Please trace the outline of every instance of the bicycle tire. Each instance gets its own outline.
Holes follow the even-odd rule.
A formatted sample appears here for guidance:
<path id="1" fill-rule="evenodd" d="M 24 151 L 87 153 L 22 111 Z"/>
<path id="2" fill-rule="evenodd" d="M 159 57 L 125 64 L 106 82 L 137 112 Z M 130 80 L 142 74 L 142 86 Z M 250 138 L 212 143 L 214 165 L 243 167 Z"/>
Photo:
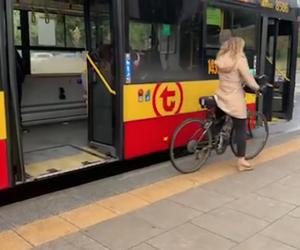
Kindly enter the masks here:
<path id="1" fill-rule="evenodd" d="M 175 169 L 181 173 L 185 174 L 194 172 L 200 169 L 204 165 L 208 158 L 210 154 L 212 147 L 212 133 L 210 127 L 205 128 L 206 121 L 203 121 L 199 119 L 189 119 L 184 121 L 178 126 L 173 134 L 170 146 L 170 158 L 172 165 Z M 193 160 L 194 155 L 196 164 L 192 165 L 188 164 Z M 182 153 L 177 156 L 177 151 L 183 150 L 183 155 Z M 190 131 L 193 136 L 191 137 L 187 136 Z M 196 137 L 199 136 L 199 138 Z"/>
<path id="2" fill-rule="evenodd" d="M 269 129 L 267 120 L 264 114 L 258 112 L 250 113 L 249 114 L 247 120 L 247 133 L 246 131 L 247 139 L 247 143 L 245 159 L 250 160 L 258 156 L 263 150 L 267 142 L 269 135 Z M 237 151 L 237 147 L 234 140 L 234 130 L 232 130 L 231 134 L 230 143 L 231 149 L 234 155 L 238 157 Z M 259 141 L 257 146 L 255 146 L 253 142 L 255 140 Z M 255 124 L 253 124 L 253 116 L 255 116 Z M 255 128 L 251 128 L 251 126 L 255 125 Z M 248 148 L 250 148 L 251 140 L 252 142 L 251 149 Z M 258 129 L 260 129 L 259 133 Z"/>

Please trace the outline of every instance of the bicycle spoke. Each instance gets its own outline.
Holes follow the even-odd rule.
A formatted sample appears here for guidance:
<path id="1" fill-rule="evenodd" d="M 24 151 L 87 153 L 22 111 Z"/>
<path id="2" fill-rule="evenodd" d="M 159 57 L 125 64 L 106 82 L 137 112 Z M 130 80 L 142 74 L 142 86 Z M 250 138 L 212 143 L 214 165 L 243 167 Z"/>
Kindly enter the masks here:
<path id="1" fill-rule="evenodd" d="M 194 172 L 202 166 L 206 160 L 208 156 L 211 148 L 207 146 L 211 144 L 211 133 L 209 129 L 205 129 L 202 121 L 195 119 L 185 121 L 185 122 L 178 127 L 174 133 L 171 143 L 170 151 L 171 161 L 174 167 L 179 171 L 183 173 L 187 173 Z"/>

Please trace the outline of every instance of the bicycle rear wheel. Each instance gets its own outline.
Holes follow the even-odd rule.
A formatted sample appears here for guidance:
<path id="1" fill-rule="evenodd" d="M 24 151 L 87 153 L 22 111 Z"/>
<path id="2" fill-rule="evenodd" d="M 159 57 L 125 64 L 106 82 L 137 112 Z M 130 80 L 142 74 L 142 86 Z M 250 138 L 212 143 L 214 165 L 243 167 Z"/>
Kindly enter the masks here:
<path id="1" fill-rule="evenodd" d="M 264 148 L 267 142 L 269 135 L 269 130 L 267 120 L 265 116 L 261 113 L 257 112 L 250 112 L 248 115 L 246 129 L 247 127 L 246 136 L 247 143 L 246 148 L 246 152 L 245 159 L 250 160 L 254 158 L 260 154 Z M 231 136 L 230 144 L 231 146 L 232 151 L 236 157 L 237 155 L 237 146 L 235 138 L 235 132 L 233 129 Z"/>
<path id="2" fill-rule="evenodd" d="M 198 170 L 203 166 L 210 154 L 212 146 L 212 135 L 210 127 L 204 127 L 208 124 L 198 119 L 188 119 L 179 125 L 175 131 L 172 138 L 170 146 L 170 156 L 171 162 L 175 169 L 182 173 L 190 173 L 194 172 Z"/>

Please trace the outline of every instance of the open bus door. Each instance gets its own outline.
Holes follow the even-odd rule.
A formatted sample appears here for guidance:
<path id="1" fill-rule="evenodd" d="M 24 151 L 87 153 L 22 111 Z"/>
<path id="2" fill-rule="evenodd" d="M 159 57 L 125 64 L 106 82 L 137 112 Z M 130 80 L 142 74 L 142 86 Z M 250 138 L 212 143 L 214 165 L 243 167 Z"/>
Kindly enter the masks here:
<path id="1" fill-rule="evenodd" d="M 24 182 L 26 177 L 25 173 L 23 155 L 23 148 L 21 136 L 20 117 L 20 113 L 18 96 L 16 72 L 16 57 L 15 59 L 16 51 L 14 46 L 13 23 L 13 1 L 6 0 L 0 2 L 0 62 L 1 71 L 0 72 L 0 79 L 3 85 L 5 101 L 7 125 L 7 142 L 8 160 L 10 180 L 10 186 L 17 182 Z"/>
<path id="2" fill-rule="evenodd" d="M 296 59 L 297 55 L 291 51 L 298 51 L 295 47 L 297 43 L 296 36 L 297 24 L 291 21 L 281 20 L 273 18 L 264 17 L 262 23 L 262 38 L 261 61 L 261 71 L 265 73 L 269 77 L 271 84 L 273 84 L 274 88 L 270 88 L 264 97 L 263 106 L 263 111 L 269 121 L 273 118 L 277 118 L 290 120 L 292 118 L 295 81 Z"/>
<path id="3" fill-rule="evenodd" d="M 87 56 L 88 68 L 88 86 L 89 130 L 89 141 L 91 145 L 107 155 L 121 157 L 117 149 L 118 131 L 122 124 L 118 115 L 120 113 L 117 109 L 120 96 L 117 92 L 116 82 L 118 81 L 117 70 L 117 49 L 115 35 L 115 28 L 113 14 L 113 5 L 115 1 L 109 0 L 102 1 L 94 0 L 88 0 L 85 4 L 87 39 L 87 44 L 88 52 Z"/>

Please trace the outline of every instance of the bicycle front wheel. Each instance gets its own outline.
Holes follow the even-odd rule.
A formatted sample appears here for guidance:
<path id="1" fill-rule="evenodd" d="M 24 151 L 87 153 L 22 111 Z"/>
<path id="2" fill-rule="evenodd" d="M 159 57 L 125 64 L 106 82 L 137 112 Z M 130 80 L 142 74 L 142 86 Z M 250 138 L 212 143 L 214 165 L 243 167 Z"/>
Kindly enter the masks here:
<path id="1" fill-rule="evenodd" d="M 171 141 L 170 150 L 170 156 L 171 162 L 175 169 L 182 173 L 190 173 L 194 172 L 198 170 L 203 166 L 210 154 L 212 146 L 212 135 L 210 127 L 208 123 L 197 119 L 189 119 L 180 124 L 177 128 L 174 133 Z"/>
<path id="2" fill-rule="evenodd" d="M 257 112 L 250 112 L 248 115 L 246 129 L 247 127 L 246 136 L 246 153 L 245 157 L 248 161 L 254 158 L 260 154 L 264 148 L 267 142 L 269 135 L 269 130 L 267 120 L 265 116 L 261 113 Z M 235 136 L 235 132 L 233 129 L 231 136 L 231 141 L 230 143 L 232 151 L 236 157 L 237 155 L 237 146 Z"/>

